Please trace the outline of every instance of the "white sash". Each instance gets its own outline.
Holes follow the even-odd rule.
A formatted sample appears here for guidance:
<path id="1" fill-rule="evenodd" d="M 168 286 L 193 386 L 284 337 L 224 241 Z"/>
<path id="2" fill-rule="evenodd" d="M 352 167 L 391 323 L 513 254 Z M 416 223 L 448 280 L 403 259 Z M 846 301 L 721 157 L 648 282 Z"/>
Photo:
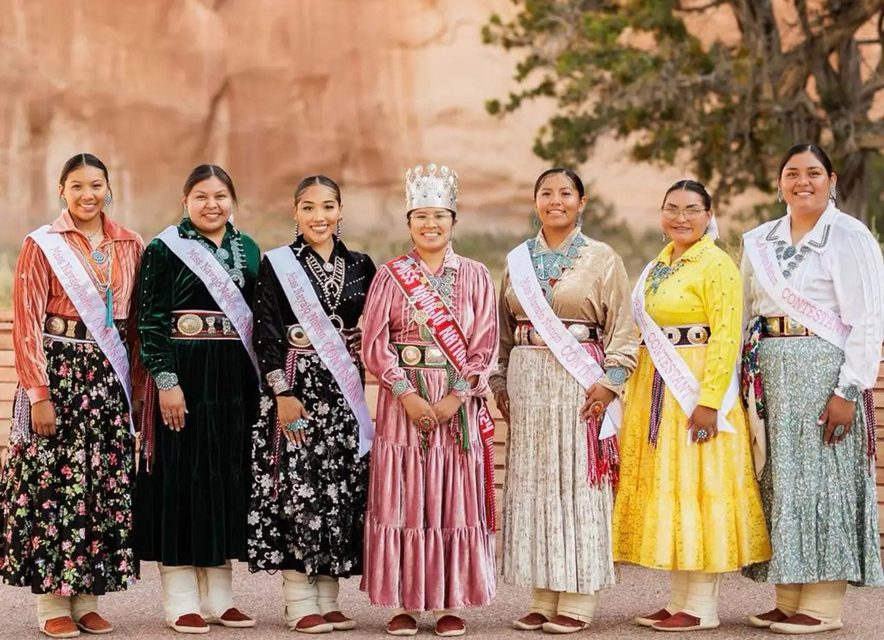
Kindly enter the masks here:
<path id="1" fill-rule="evenodd" d="M 690 417 L 698 403 L 700 392 L 700 384 L 674 346 L 646 311 L 644 294 L 646 277 L 657 261 L 652 261 L 645 267 L 633 292 L 632 300 L 634 317 L 655 367 L 686 416 Z M 736 362 L 720 409 L 717 413 L 717 427 L 720 432 L 737 432 L 726 417 L 737 401 L 739 390 L 737 362 Z M 690 432 L 687 438 L 690 442 Z"/>
<path id="2" fill-rule="evenodd" d="M 285 246 L 270 251 L 265 254 L 274 270 L 291 307 L 317 354 L 333 376 L 359 424 L 359 455 L 364 456 L 371 448 L 374 435 L 374 426 L 365 397 L 363 383 L 358 370 L 340 334 L 324 311 L 311 283 L 289 246 Z"/>
<path id="3" fill-rule="evenodd" d="M 203 283 L 218 306 L 236 329 L 243 346 L 246 350 L 260 381 L 260 372 L 256 355 L 252 345 L 253 327 L 253 314 L 241 291 L 218 260 L 202 245 L 197 241 L 180 237 L 176 226 L 169 226 L 157 236 Z"/>
<path id="4" fill-rule="evenodd" d="M 604 371 L 599 365 L 585 350 L 557 316 L 545 298 L 537 279 L 533 266 L 527 242 L 519 245 L 508 254 L 507 261 L 511 284 L 518 299 L 534 328 L 540 335 L 556 359 L 577 381 L 586 390 L 604 375 Z M 618 397 L 608 405 L 598 439 L 604 439 L 614 435 L 620 426 L 622 417 L 622 407 Z"/>
<path id="5" fill-rule="evenodd" d="M 76 257 L 61 233 L 49 233 L 49 225 L 45 225 L 29 235 L 44 253 L 53 271 L 86 327 L 114 370 L 124 390 L 129 408 L 130 430 L 133 435 L 135 426 L 132 417 L 132 397 L 131 378 L 128 351 L 115 324 L 106 327 L 107 307 L 82 263 Z"/>
<path id="6" fill-rule="evenodd" d="M 765 240 L 763 233 L 751 232 L 744 236 L 744 249 L 760 284 L 766 293 L 785 314 L 814 332 L 815 334 L 843 350 L 852 327 L 844 324 L 837 313 L 807 298 L 792 288 L 783 276 L 779 268 L 773 246 Z"/>

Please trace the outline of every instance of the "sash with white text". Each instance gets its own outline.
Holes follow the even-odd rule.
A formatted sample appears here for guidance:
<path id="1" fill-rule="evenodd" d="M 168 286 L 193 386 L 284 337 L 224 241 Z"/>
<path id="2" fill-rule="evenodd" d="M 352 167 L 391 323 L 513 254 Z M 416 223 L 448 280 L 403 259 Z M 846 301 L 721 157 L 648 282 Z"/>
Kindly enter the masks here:
<path id="1" fill-rule="evenodd" d="M 518 299 L 534 328 L 540 335 L 555 358 L 575 379 L 586 390 L 604 376 L 604 370 L 580 344 L 568 330 L 549 305 L 537 280 L 527 243 L 523 243 L 511 251 L 506 258 L 512 287 Z M 622 407 L 619 399 L 615 398 L 608 406 L 599 435 L 599 439 L 605 439 L 615 435 L 620 426 L 622 418 Z"/>
<path id="2" fill-rule="evenodd" d="M 107 309 L 106 304 L 82 263 L 74 254 L 73 250 L 67 243 L 61 233 L 49 233 L 49 225 L 45 225 L 29 235 L 43 252 L 49 264 L 91 335 L 113 368 L 124 390 L 129 407 L 130 416 L 130 429 L 134 434 L 134 422 L 132 418 L 132 393 L 129 354 L 116 325 L 106 326 Z"/>
<path id="3" fill-rule="evenodd" d="M 384 265 L 401 291 L 414 309 L 425 314 L 428 319 L 426 325 L 434 341 L 458 373 L 462 375 L 468 363 L 468 341 L 455 317 L 431 284 L 428 277 L 414 259 L 406 255 L 388 262 Z M 484 398 L 476 396 L 475 400 L 479 403 L 478 416 L 479 433 L 483 444 L 483 459 L 485 474 L 485 505 L 487 526 L 491 532 L 497 529 L 496 516 L 494 477 L 493 442 L 495 424 Z"/>
<path id="4" fill-rule="evenodd" d="M 306 273 L 290 248 L 286 246 L 269 251 L 265 254 L 274 270 L 291 307 L 317 354 L 332 375 L 359 424 L 359 455 L 363 456 L 370 450 L 374 435 L 374 426 L 366 400 L 361 376 L 340 334 L 324 311 L 311 283 Z"/>
<path id="5" fill-rule="evenodd" d="M 246 350 L 260 380 L 257 357 L 252 345 L 253 327 L 253 314 L 241 291 L 224 268 L 208 250 L 196 240 L 181 238 L 175 226 L 169 226 L 157 236 L 204 284 L 215 302 L 236 329 L 243 346 Z"/>

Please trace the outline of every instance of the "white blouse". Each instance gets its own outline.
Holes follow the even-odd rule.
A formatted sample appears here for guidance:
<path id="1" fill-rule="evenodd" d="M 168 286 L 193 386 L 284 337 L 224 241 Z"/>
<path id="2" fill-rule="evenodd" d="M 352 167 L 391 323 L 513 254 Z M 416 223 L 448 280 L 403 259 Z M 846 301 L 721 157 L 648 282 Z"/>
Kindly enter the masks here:
<path id="1" fill-rule="evenodd" d="M 840 391 L 852 385 L 861 391 L 875 386 L 884 336 L 884 261 L 880 247 L 872 234 L 859 220 L 838 210 L 832 202 L 813 228 L 792 248 L 790 215 L 763 224 L 747 233 L 746 237 L 761 234 L 766 241 L 782 248 L 777 253 L 780 268 L 790 285 L 804 296 L 835 311 L 851 330 L 845 346 L 845 361 L 841 369 L 837 387 Z M 744 309 L 748 320 L 755 316 L 782 316 L 783 312 L 759 283 L 744 251 L 741 267 L 744 284 Z"/>

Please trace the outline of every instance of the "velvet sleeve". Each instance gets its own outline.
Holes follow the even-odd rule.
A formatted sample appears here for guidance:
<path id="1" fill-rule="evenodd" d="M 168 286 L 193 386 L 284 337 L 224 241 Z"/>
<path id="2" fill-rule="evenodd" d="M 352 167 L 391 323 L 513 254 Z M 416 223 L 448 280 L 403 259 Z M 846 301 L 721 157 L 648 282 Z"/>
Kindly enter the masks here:
<path id="1" fill-rule="evenodd" d="M 469 395 L 481 397 L 486 395 L 490 389 L 489 384 L 489 376 L 496 366 L 499 337 L 499 327 L 493 282 L 487 268 L 478 262 L 470 265 L 470 290 L 472 310 L 474 318 L 473 330 L 470 336 L 467 354 L 467 363 L 461 376 L 468 380 L 474 376 L 478 377 L 475 384 L 471 384 Z"/>
<path id="2" fill-rule="evenodd" d="M 159 240 L 153 240 L 144 251 L 139 281 L 138 334 L 139 332 L 141 360 L 148 372 L 154 377 L 163 372 L 178 373 L 171 345 L 171 326 L 174 301 L 174 285 L 175 277 L 170 250 Z"/>
<path id="3" fill-rule="evenodd" d="M 385 269 L 381 269 L 377 273 L 369 290 L 363 314 L 363 357 L 365 366 L 378 380 L 383 387 L 390 390 L 396 382 L 402 380 L 406 382 L 406 393 L 413 393 L 414 389 L 408 380 L 404 370 L 399 365 L 398 353 L 391 339 L 390 324 L 398 302 L 400 310 L 402 304 L 407 304 L 389 272 Z"/>
<path id="4" fill-rule="evenodd" d="M 281 310 L 289 306 L 270 262 L 265 256 L 261 261 L 258 273 L 253 306 L 254 320 L 253 346 L 257 355 L 262 376 L 266 378 L 267 374 L 276 370 L 285 370 L 285 363 L 288 346 L 285 322 Z"/>

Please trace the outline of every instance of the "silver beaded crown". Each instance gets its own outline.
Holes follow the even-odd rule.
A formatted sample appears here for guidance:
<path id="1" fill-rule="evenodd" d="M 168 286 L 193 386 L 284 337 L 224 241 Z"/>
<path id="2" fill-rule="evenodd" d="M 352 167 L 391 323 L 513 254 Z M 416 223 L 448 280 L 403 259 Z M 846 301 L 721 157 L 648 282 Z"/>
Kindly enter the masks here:
<path id="1" fill-rule="evenodd" d="M 453 213 L 457 211 L 457 202 L 458 180 L 456 172 L 445 166 L 438 167 L 431 163 L 426 166 L 426 174 L 423 166 L 419 165 L 407 170 L 405 175 L 406 183 L 406 206 L 407 212 L 426 207 L 450 209 Z"/>

